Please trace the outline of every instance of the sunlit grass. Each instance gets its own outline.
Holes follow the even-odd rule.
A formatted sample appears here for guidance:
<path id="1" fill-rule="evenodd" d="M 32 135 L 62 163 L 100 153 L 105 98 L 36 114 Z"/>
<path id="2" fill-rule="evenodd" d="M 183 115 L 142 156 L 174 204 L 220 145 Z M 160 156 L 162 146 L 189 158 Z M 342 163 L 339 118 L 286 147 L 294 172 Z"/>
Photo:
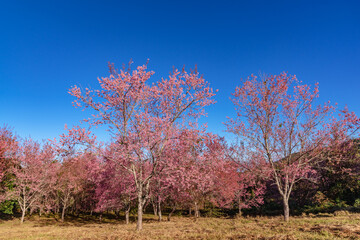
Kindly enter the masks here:
<path id="1" fill-rule="evenodd" d="M 292 217 L 289 223 L 283 222 L 281 217 L 262 217 L 240 218 L 201 218 L 196 220 L 192 217 L 173 217 L 171 222 L 164 221 L 159 223 L 154 215 L 145 215 L 144 227 L 143 231 L 139 233 L 135 231 L 136 222 L 126 225 L 122 220 L 108 219 L 105 218 L 101 223 L 96 217 L 86 219 L 82 218 L 68 218 L 66 222 L 62 223 L 52 218 L 40 217 L 34 217 L 28 220 L 21 226 L 18 219 L 0 222 L 0 238 L 3 239 L 325 239 L 360 239 L 360 214 L 352 214 L 347 216 L 317 215 L 310 217 Z"/>

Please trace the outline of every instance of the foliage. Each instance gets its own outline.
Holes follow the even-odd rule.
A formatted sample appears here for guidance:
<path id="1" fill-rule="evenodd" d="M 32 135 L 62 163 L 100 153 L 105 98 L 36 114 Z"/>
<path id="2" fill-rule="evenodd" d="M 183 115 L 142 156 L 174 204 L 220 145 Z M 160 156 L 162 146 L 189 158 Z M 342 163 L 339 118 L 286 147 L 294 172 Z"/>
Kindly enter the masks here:
<path id="1" fill-rule="evenodd" d="M 7 200 L 0 203 L 0 212 L 2 212 L 2 213 L 11 215 L 14 214 L 14 210 L 17 206 L 18 208 L 17 201 L 13 200 Z"/>

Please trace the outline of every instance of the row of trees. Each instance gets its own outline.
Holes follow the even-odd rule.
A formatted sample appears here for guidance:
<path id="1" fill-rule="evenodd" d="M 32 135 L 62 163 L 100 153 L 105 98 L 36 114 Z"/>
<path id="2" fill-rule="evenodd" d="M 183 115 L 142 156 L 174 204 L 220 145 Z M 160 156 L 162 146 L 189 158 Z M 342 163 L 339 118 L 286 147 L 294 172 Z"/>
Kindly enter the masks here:
<path id="1" fill-rule="evenodd" d="M 67 135 L 62 135 L 60 141 L 50 141 L 41 145 L 31 139 L 21 140 L 17 139 L 12 135 L 1 135 L 2 143 L 14 143 L 14 148 L 3 148 L 2 163 L 7 163 L 7 166 L 2 166 L 2 203 L 10 203 L 15 200 L 22 212 L 21 223 L 27 212 L 50 213 L 60 214 L 63 222 L 67 210 L 71 207 L 72 213 L 86 212 L 90 214 L 96 212 L 113 211 L 117 213 L 124 210 L 127 224 L 129 220 L 129 215 L 132 208 L 138 209 L 138 190 L 132 173 L 121 165 L 123 160 L 117 157 L 116 147 L 113 143 L 101 149 L 101 153 L 88 148 L 76 148 L 73 140 L 78 141 L 86 131 L 82 129 L 77 129 L 75 134 L 72 128 Z M 172 213 L 178 208 L 194 209 L 196 218 L 200 216 L 200 207 L 205 203 L 211 203 L 215 206 L 222 207 L 232 207 L 234 202 L 239 203 L 240 208 L 247 208 L 262 203 L 262 198 L 264 183 L 259 177 L 250 173 L 246 168 L 226 159 L 226 155 L 223 140 L 214 135 L 195 130 L 183 130 L 177 137 L 173 139 L 162 155 L 166 164 L 162 163 L 148 186 L 146 198 L 146 202 L 154 207 L 154 212 L 162 221 L 162 210 L 164 206 L 172 207 Z M 142 165 L 142 170 L 147 174 L 151 173 L 153 167 L 151 163 Z M 9 128 L 1 128 L 2 133 L 11 133 Z M 167 217 L 170 221 L 171 214 Z"/>
<path id="2" fill-rule="evenodd" d="M 205 202 L 220 207 L 237 207 L 241 209 L 261 205 L 269 181 L 275 185 L 282 199 L 285 221 L 289 219 L 289 199 L 297 182 L 316 179 L 324 158 L 333 163 L 346 161 L 346 157 L 359 126 L 359 119 L 346 109 L 335 117 L 335 107 L 328 103 L 321 105 L 314 103 L 318 96 L 318 87 L 313 88 L 298 81 L 295 77 L 283 73 L 277 76 L 251 77 L 242 82 L 233 95 L 232 100 L 236 108 L 237 117 L 226 122 L 227 130 L 237 136 L 238 143 L 228 143 L 218 136 L 207 132 L 205 126 L 199 126 L 196 120 L 205 115 L 205 107 L 215 103 L 214 92 L 206 81 L 195 71 L 189 72 L 176 70 L 166 79 L 150 83 L 150 77 L 155 73 L 147 70 L 146 64 L 135 69 L 117 70 L 110 64 L 110 76 L 99 79 L 100 90 L 84 89 L 75 86 L 68 91 L 76 98 L 74 103 L 76 107 L 90 109 L 92 116 L 84 121 L 90 126 L 107 125 L 112 141 L 106 144 L 99 143 L 89 130 L 78 127 L 74 127 L 56 139 L 39 144 L 31 140 L 18 140 L 7 127 L 1 129 L 0 162 L 3 199 L 16 200 L 22 211 L 22 222 L 27 211 L 50 212 L 62 211 L 62 220 L 69 206 L 76 211 L 124 211 L 128 223 L 130 209 L 137 208 L 137 230 L 141 230 L 144 208 L 150 203 L 161 221 L 162 210 L 165 205 L 172 209 L 169 218 L 176 208 L 194 208 L 196 217 L 200 215 L 200 208 Z"/>

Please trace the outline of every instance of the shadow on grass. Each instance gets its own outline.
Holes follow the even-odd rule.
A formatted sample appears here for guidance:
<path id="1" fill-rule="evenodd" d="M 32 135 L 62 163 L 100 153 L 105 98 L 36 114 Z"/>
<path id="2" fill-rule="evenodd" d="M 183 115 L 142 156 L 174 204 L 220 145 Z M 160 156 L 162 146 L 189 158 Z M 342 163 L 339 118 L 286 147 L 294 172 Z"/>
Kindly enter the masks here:
<path id="1" fill-rule="evenodd" d="M 55 215 L 56 216 L 38 217 L 40 216 L 32 217 L 28 217 L 26 220 L 34 223 L 34 227 L 58 226 L 65 227 L 88 227 L 92 227 L 90 225 L 96 224 L 105 225 L 126 225 L 125 216 L 118 217 L 109 214 L 109 215 L 102 216 L 100 221 L 100 215 L 78 215 L 80 216 L 69 215 L 65 216 L 64 222 L 62 222 L 60 217 Z M 159 221 L 151 216 L 143 216 L 143 223 L 150 223 L 157 222 Z M 129 217 L 130 223 L 135 223 L 137 219 L 134 215 Z"/>

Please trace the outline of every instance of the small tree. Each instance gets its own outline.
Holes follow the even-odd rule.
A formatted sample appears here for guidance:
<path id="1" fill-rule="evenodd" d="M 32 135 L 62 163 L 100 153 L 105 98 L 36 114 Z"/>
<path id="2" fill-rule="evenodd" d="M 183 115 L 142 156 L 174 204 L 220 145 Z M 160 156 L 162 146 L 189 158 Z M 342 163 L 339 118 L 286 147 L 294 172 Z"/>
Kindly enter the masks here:
<path id="1" fill-rule="evenodd" d="M 75 199 L 76 195 L 86 190 L 84 188 L 86 185 L 87 175 L 86 166 L 87 162 L 85 158 L 79 157 L 74 158 L 69 158 L 62 162 L 62 166 L 59 169 L 57 173 L 57 182 L 55 186 L 56 191 L 58 195 L 62 208 L 61 221 L 64 221 L 65 215 L 68 208 L 74 204 Z"/>
<path id="2" fill-rule="evenodd" d="M 53 174 L 56 164 L 54 161 L 54 152 L 51 146 L 48 143 L 41 148 L 39 144 L 30 139 L 24 141 L 23 144 L 19 147 L 17 159 L 18 159 L 18 163 L 11 168 L 11 171 L 14 175 L 14 189 L 10 191 L 8 197 L 13 198 L 17 200 L 22 211 L 21 223 L 23 223 L 26 212 L 29 208 L 33 207 L 48 189 L 50 177 L 49 176 Z"/>
<path id="3" fill-rule="evenodd" d="M 54 186 L 54 190 L 62 207 L 61 221 L 64 221 L 67 208 L 74 204 L 76 195 L 86 190 L 84 188 L 88 186 L 89 181 L 93 176 L 99 166 L 95 160 L 96 158 L 92 151 L 91 147 L 95 146 L 96 138 L 90 131 L 79 127 L 76 127 L 69 129 L 65 126 L 66 133 L 60 135 L 59 140 L 55 139 L 51 141 L 53 147 L 56 152 L 57 156 L 61 163 L 61 165 L 56 172 L 56 182 Z"/>
<path id="4" fill-rule="evenodd" d="M 6 174 L 8 170 L 15 162 L 16 153 L 18 148 L 18 144 L 16 136 L 13 133 L 9 127 L 5 126 L 4 127 L 0 127 L 0 183 Z"/>

